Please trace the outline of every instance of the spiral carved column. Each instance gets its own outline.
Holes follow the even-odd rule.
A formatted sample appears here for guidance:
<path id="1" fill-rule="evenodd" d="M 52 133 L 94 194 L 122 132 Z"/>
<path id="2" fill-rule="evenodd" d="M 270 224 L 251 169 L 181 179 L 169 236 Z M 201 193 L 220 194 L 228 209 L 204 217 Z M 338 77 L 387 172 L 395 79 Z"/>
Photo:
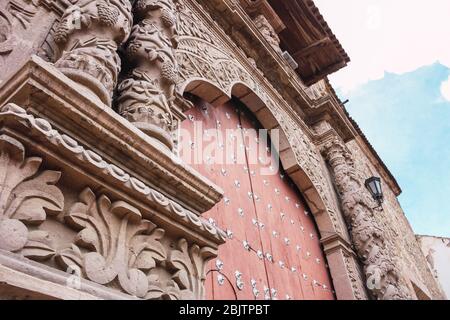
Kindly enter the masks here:
<path id="1" fill-rule="evenodd" d="M 400 271 L 389 244 L 384 237 L 382 229 L 375 218 L 372 202 L 363 185 L 356 176 L 354 165 L 349 152 L 343 142 L 337 138 L 324 144 L 322 148 L 322 152 L 328 161 L 333 172 L 336 186 L 340 194 L 341 198 L 344 215 L 351 229 L 351 235 L 358 255 L 364 265 L 364 272 L 367 282 L 367 287 L 369 291 L 375 299 L 383 300 L 400 299 L 411 299 L 411 295 L 400 275 Z"/>
<path id="2" fill-rule="evenodd" d="M 134 7 L 134 14 L 138 22 L 133 28 L 126 50 L 126 55 L 132 68 L 125 80 L 121 82 L 118 88 L 119 95 L 118 100 L 120 114 L 149 136 L 155 138 L 170 149 L 174 148 L 171 134 L 176 124 L 174 116 L 175 86 L 177 79 L 178 67 L 174 50 L 177 46 L 176 37 L 176 8 L 172 0 L 138 0 Z"/>
<path id="3" fill-rule="evenodd" d="M 113 91 L 117 84 L 117 80 L 121 67 L 121 62 L 117 52 L 118 47 L 127 40 L 131 29 L 133 19 L 131 13 L 131 5 L 129 0 L 74 0 L 72 5 L 65 12 L 56 30 L 54 37 L 60 51 L 57 57 L 55 65 L 67 76 L 95 94 L 105 105 L 110 105 Z"/>

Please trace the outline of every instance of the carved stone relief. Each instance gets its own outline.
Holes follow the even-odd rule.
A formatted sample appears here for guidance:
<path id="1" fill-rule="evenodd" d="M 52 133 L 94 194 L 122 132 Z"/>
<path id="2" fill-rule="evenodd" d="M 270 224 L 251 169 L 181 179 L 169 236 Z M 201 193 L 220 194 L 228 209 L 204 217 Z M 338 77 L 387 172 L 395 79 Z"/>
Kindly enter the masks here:
<path id="1" fill-rule="evenodd" d="M 117 50 L 120 45 L 127 40 L 132 26 L 131 5 L 128 0 L 76 0 L 71 7 L 67 8 L 54 34 L 54 39 L 58 46 L 60 51 L 57 57 L 55 65 L 67 76 L 96 94 L 104 104 L 110 105 L 113 91 L 116 85 L 121 65 Z"/>
<path id="2" fill-rule="evenodd" d="M 421 253 L 420 248 L 396 196 L 391 189 L 384 185 L 384 196 L 383 211 L 379 211 L 375 216 L 383 229 L 388 235 L 386 240 L 390 242 L 396 256 L 399 257 L 400 264 L 403 271 L 408 269 L 415 274 L 419 276 L 420 279 L 426 286 L 434 298 L 441 299 L 441 292 L 427 267 L 425 259 Z M 372 176 L 377 174 L 375 169 L 355 141 L 346 144 L 348 148 L 353 155 L 356 172 L 361 182 L 366 177 Z"/>
<path id="3" fill-rule="evenodd" d="M 79 193 L 81 202 L 75 203 L 65 217 L 65 221 L 68 225 L 76 230 L 80 230 L 70 248 L 62 251 L 58 254 L 57 259 L 65 270 L 74 264 L 81 268 L 86 277 L 92 281 L 103 285 L 107 285 L 116 280 L 122 289 L 129 294 L 138 297 L 145 297 L 148 291 L 148 282 L 144 271 L 154 268 L 156 264 L 165 260 L 166 256 L 165 250 L 159 241 L 164 236 L 164 231 L 149 221 L 143 220 L 139 210 L 122 201 L 113 202 L 103 195 L 97 199 L 93 191 L 88 188 Z"/>
<path id="4" fill-rule="evenodd" d="M 275 51 L 281 54 L 282 52 L 280 46 L 280 39 L 272 26 L 269 22 L 265 17 L 264 15 L 258 15 L 254 20 L 254 22 L 256 26 Z"/>
<path id="5" fill-rule="evenodd" d="M 205 270 L 208 261 L 216 256 L 216 254 L 211 248 L 207 247 L 200 248 L 198 245 L 189 246 L 186 239 L 180 239 L 177 244 L 176 249 L 170 252 L 168 263 L 170 268 L 175 271 L 172 278 L 180 289 L 180 297 L 185 300 L 200 299 L 204 299 L 205 293 L 204 283 L 206 279 Z"/>
<path id="6" fill-rule="evenodd" d="M 278 96 L 273 96 L 276 91 L 266 83 L 262 84 L 258 82 L 258 77 L 252 76 L 238 61 L 219 39 L 193 11 L 184 1 L 179 1 L 177 6 L 179 15 L 177 29 L 178 39 L 177 58 L 180 68 L 180 81 L 177 86 L 179 91 L 183 91 L 187 84 L 193 80 L 203 80 L 216 86 L 227 94 L 231 95 L 233 86 L 237 83 L 243 83 L 249 88 L 262 100 L 277 119 L 290 141 L 300 166 L 306 171 L 323 200 L 327 205 L 327 209 L 333 220 L 336 230 L 340 231 L 340 224 L 336 215 L 337 209 L 331 198 L 327 183 L 320 166 L 321 158 L 315 147 L 308 137 L 299 129 L 299 119 L 294 119 L 280 106 L 285 106 L 286 102 Z M 256 65 L 251 65 L 252 70 L 256 70 Z M 268 90 L 264 86 L 269 86 Z M 209 23 L 214 24 L 211 20 Z M 257 70 L 255 73 L 260 74 Z"/>
<path id="7" fill-rule="evenodd" d="M 175 128 L 176 122 L 172 111 L 175 99 L 175 85 L 178 79 L 178 67 L 174 51 L 177 45 L 175 5 L 172 0 L 140 0 L 135 3 L 134 12 L 139 22 L 132 29 L 130 40 L 125 51 L 132 67 L 126 79 L 120 83 L 118 88 L 119 94 L 118 102 L 119 106 L 119 113 L 147 134 L 162 142 L 172 149 L 173 145 L 171 133 Z"/>
<path id="8" fill-rule="evenodd" d="M 357 253 L 363 263 L 367 286 L 374 298 L 379 299 L 411 299 L 411 295 L 403 277 L 395 254 L 384 229 L 376 220 L 373 208 L 375 205 L 357 176 L 351 154 L 343 143 L 337 137 L 323 145 L 322 152 L 327 159 L 333 172 L 336 185 L 341 197 L 344 215 L 351 229 L 351 233 Z"/>
<path id="9" fill-rule="evenodd" d="M 0 81 L 5 78 L 26 59 L 32 54 L 36 52 L 42 40 L 56 17 L 55 13 L 59 10 L 60 4 L 55 1 L 51 6 L 49 0 L 5 0 L 0 2 L 0 65 L 2 72 L 0 75 Z M 46 20 L 42 21 L 44 15 Z"/>
<path id="10" fill-rule="evenodd" d="M 127 202 L 119 199 L 113 200 L 104 193 L 97 194 L 90 187 L 86 187 L 78 194 L 76 185 L 59 187 L 61 172 L 39 169 L 42 162 L 41 157 L 25 157 L 25 146 L 15 138 L 3 134 L 0 138 L 0 178 L 2 182 L 0 196 L 0 249 L 37 261 L 50 267 L 72 272 L 84 279 L 141 299 L 204 299 L 205 264 L 217 255 L 217 243 L 224 240 L 212 241 L 210 246 L 197 244 L 173 234 L 173 230 L 160 227 L 150 220 L 144 219 L 139 209 Z M 46 121 L 29 115 L 20 107 L 10 104 L 2 108 L 0 115 L 3 121 L 17 121 L 30 128 L 29 132 L 43 143 L 57 143 L 75 156 L 79 155 L 96 163 L 96 172 L 109 171 L 121 181 L 131 186 L 131 193 L 143 192 L 149 195 L 148 201 L 156 204 L 160 211 L 171 210 L 174 218 L 182 219 L 199 233 L 214 232 L 217 236 L 219 231 L 212 225 L 126 174 L 118 168 L 114 168 L 90 150 L 86 150 L 70 137 L 60 134 Z M 220 240 L 226 236 L 220 231 Z"/>
<path id="11" fill-rule="evenodd" d="M 1 183 L 0 190 L 0 249 L 13 252 L 18 252 L 26 256 L 38 258 L 44 258 L 51 249 L 46 245 L 46 232 L 36 231 L 29 231 L 28 226 L 39 225 L 46 220 L 48 214 L 58 214 L 64 207 L 64 198 L 60 190 L 54 184 L 60 179 L 60 172 L 47 170 L 38 170 L 43 160 L 38 157 L 32 157 L 26 158 L 24 146 L 17 140 L 7 135 L 1 135 L 0 140 L 0 179 Z"/>

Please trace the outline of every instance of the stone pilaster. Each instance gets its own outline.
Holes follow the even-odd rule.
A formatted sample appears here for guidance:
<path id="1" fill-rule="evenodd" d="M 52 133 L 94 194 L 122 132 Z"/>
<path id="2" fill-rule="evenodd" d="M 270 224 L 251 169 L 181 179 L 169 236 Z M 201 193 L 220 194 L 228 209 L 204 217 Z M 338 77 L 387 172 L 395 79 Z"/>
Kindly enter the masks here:
<path id="1" fill-rule="evenodd" d="M 113 91 L 116 85 L 121 66 L 120 58 L 117 53 L 118 47 L 128 38 L 132 24 L 131 5 L 128 0 L 76 0 L 71 7 L 67 8 L 54 34 L 54 39 L 60 50 L 55 63 L 56 67 L 67 76 L 95 94 L 105 105 L 110 105 Z"/>
<path id="2" fill-rule="evenodd" d="M 156 139 L 172 149 L 173 145 L 171 133 L 176 125 L 174 113 L 175 87 L 178 75 L 178 67 L 174 50 L 177 46 L 176 35 L 176 8 L 172 0 L 138 0 L 133 8 L 138 23 L 133 27 L 130 39 L 125 52 L 131 66 L 131 70 L 126 78 L 118 87 L 119 95 L 118 102 L 120 114 L 149 136 Z"/>
<path id="3" fill-rule="evenodd" d="M 387 240 L 386 240 L 382 229 L 378 224 L 375 218 L 372 201 L 366 191 L 362 182 L 357 179 L 353 162 L 350 153 L 343 142 L 339 138 L 334 138 L 323 145 L 322 152 L 326 158 L 333 172 L 335 183 L 341 198 L 343 212 L 351 230 L 351 236 L 357 253 L 364 266 L 364 273 L 368 290 L 375 299 L 411 299 L 411 295 L 402 277 L 395 258 Z"/>

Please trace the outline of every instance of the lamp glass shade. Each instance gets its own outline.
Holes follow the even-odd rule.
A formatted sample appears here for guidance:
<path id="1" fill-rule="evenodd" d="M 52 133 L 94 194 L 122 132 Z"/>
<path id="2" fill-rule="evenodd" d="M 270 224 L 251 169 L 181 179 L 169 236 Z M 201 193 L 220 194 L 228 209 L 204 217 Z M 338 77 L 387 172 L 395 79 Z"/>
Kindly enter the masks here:
<path id="1" fill-rule="evenodd" d="M 375 200 L 380 201 L 383 199 L 383 194 L 381 184 L 381 179 L 377 177 L 370 177 L 372 178 L 367 179 L 365 184 L 367 188 L 370 192 L 372 196 Z"/>

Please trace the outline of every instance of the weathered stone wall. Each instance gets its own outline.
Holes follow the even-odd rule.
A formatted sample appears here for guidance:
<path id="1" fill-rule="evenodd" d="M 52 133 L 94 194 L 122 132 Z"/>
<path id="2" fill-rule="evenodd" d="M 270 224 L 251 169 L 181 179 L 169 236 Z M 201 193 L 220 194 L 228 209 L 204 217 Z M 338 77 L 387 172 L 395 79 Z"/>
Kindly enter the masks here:
<path id="1" fill-rule="evenodd" d="M 431 299 L 440 299 L 444 297 L 440 289 L 430 271 L 424 256 L 421 252 L 420 245 L 416 239 L 415 234 L 408 221 L 402 209 L 396 196 L 387 182 L 383 180 L 384 201 L 383 210 L 378 211 L 375 215 L 387 238 L 392 244 L 399 261 L 401 264 L 402 272 L 408 280 L 413 282 L 415 286 L 426 293 Z M 353 155 L 355 160 L 355 166 L 361 178 L 373 176 L 382 176 L 364 153 L 356 140 L 346 144 Z M 412 293 L 416 289 L 412 289 Z"/>

